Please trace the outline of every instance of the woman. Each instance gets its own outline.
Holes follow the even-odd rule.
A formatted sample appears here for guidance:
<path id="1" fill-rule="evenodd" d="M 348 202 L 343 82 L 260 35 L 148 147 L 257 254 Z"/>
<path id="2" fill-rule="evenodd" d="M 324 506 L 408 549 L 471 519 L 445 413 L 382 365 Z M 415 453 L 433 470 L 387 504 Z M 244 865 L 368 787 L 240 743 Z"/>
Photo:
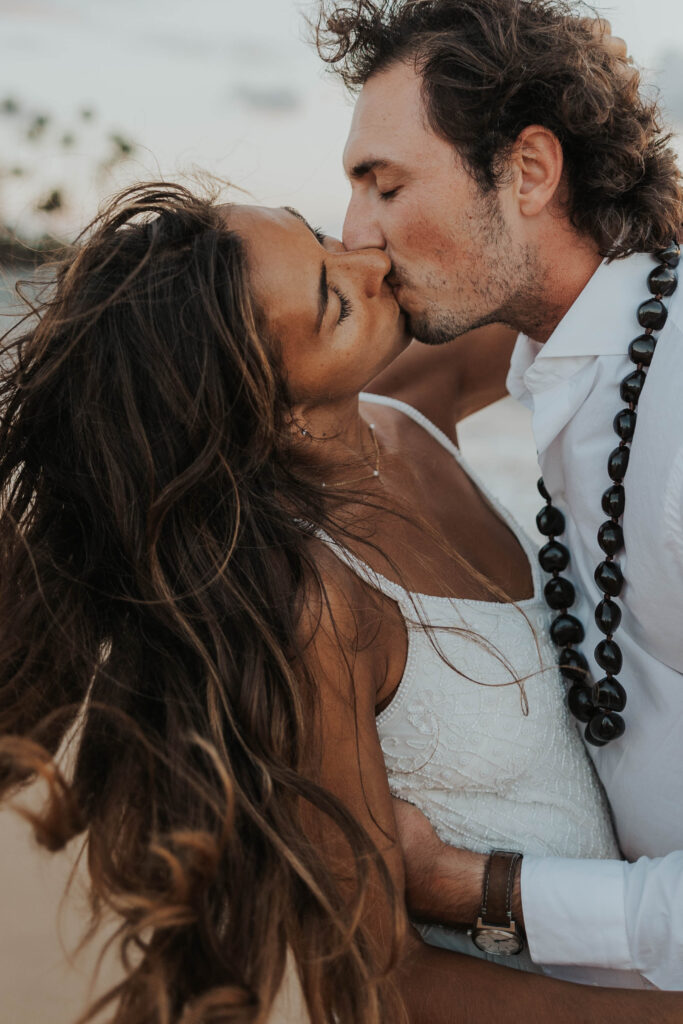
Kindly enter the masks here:
<path id="1" fill-rule="evenodd" d="M 31 816 L 41 843 L 54 850 L 81 834 L 87 843 L 95 923 L 106 907 L 116 911 L 126 978 L 91 1014 L 112 1002 L 115 1022 L 265 1021 L 281 983 L 288 949 L 296 962 L 312 1024 L 393 1021 L 452 1020 L 448 987 L 494 1001 L 546 1000 L 558 1021 L 578 989 L 493 968 L 426 947 L 408 927 L 385 752 L 394 791 L 402 786 L 401 751 L 392 762 L 390 722 L 416 669 L 493 701 L 516 753 L 503 798 L 489 804 L 478 841 L 484 844 L 502 808 L 543 801 L 533 773 L 541 773 L 574 855 L 613 856 L 615 849 L 604 804 L 575 733 L 567 730 L 559 680 L 537 642 L 541 603 L 527 548 L 467 474 L 451 444 L 410 408 L 358 394 L 408 346 L 402 315 L 385 280 L 390 264 L 383 252 L 332 250 L 292 211 L 216 205 L 174 185 L 131 188 L 114 201 L 58 269 L 56 284 L 5 358 L 0 433 L 0 669 L 4 794 L 38 774 L 49 784 L 45 812 Z M 641 1005 L 585 991 L 581 1003 L 606 1017 Z M 472 401 L 464 387 L 456 397 L 422 410 L 447 425 Z M 492 721 L 484 703 L 471 708 L 470 764 L 490 741 L 475 725 Z M 577 785 L 597 827 L 584 834 L 560 775 Z M 548 722 L 564 753 L 561 766 L 540 743 Z M 438 745 L 406 770 L 419 774 L 449 749 Z M 536 836 L 554 853 L 557 838 L 547 815 Z M 514 812 L 503 828 L 515 839 Z"/>

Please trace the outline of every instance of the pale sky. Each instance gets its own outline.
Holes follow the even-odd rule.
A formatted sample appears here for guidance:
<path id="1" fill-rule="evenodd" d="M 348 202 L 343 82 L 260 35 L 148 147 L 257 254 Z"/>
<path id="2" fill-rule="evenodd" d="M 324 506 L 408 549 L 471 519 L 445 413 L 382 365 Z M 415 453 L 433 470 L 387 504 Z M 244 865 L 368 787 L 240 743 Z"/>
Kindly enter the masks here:
<path id="1" fill-rule="evenodd" d="M 124 170 L 126 179 L 162 175 L 172 177 L 196 167 L 205 168 L 248 190 L 259 203 L 295 205 L 324 229 L 339 233 L 348 191 L 341 169 L 341 155 L 353 108 L 339 85 L 322 72 L 318 58 L 303 38 L 302 4 L 287 0 L 75 0 L 0 0 L 0 98 L 15 96 L 28 112 L 50 114 L 54 123 L 42 144 L 30 146 L 19 139 L 16 119 L 0 118 L 0 167 L 40 162 L 30 178 L 0 180 L 0 203 L 17 223 L 32 223 L 31 201 L 39 185 L 61 187 L 73 200 L 63 224 L 66 231 L 90 218 L 99 196 L 115 189 L 118 179 L 93 180 L 92 165 L 106 131 L 119 130 L 143 146 L 135 163 Z M 616 33 L 625 36 L 637 61 L 653 69 L 668 67 L 666 82 L 675 81 L 673 108 L 683 112 L 683 73 L 676 79 L 678 65 L 683 66 L 683 0 L 618 0 L 599 9 L 611 19 Z M 86 104 L 98 110 L 98 120 L 89 127 L 78 121 L 77 110 Z M 67 130 L 77 137 L 67 154 L 58 141 Z"/>

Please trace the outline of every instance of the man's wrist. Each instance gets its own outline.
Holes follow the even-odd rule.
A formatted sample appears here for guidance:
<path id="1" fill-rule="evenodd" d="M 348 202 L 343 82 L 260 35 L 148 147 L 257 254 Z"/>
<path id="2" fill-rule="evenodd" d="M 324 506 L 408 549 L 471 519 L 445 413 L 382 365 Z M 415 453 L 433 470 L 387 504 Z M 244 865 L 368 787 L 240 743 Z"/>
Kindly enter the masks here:
<path id="1" fill-rule="evenodd" d="M 479 914 L 487 855 L 453 848 L 445 844 L 430 866 L 429 873 L 420 886 L 420 892 L 409 898 L 411 915 L 418 920 L 454 927 L 471 926 Z"/>
<path id="2" fill-rule="evenodd" d="M 428 923 L 436 923 L 453 927 L 471 926 L 480 914 L 483 884 L 488 855 L 457 849 L 444 844 L 419 881 L 419 892 L 408 893 L 411 916 L 415 919 Z M 521 859 L 515 867 L 512 895 L 512 909 L 514 918 L 523 929 L 524 921 L 521 893 Z"/>

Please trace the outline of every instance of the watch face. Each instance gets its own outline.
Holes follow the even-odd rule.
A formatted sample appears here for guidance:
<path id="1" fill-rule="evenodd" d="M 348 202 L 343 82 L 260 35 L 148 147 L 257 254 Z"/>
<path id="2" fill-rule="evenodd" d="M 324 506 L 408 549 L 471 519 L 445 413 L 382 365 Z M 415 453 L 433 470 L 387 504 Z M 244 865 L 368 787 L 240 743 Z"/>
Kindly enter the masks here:
<path id="1" fill-rule="evenodd" d="M 507 956 L 519 954 L 523 947 L 523 941 L 518 935 L 506 929 L 499 929 L 492 927 L 485 927 L 475 930 L 472 936 L 475 945 L 484 952 L 496 955 Z"/>

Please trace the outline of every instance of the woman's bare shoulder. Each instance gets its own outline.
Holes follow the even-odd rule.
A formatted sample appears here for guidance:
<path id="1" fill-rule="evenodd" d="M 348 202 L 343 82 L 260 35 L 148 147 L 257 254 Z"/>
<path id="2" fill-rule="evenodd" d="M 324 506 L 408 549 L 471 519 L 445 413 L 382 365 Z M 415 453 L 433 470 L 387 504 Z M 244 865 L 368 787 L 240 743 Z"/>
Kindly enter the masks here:
<path id="1" fill-rule="evenodd" d="M 299 624 L 299 641 L 309 650 L 313 647 L 319 655 L 325 654 L 326 660 L 347 657 L 351 653 L 356 659 L 360 652 L 367 649 L 369 633 L 385 642 L 396 628 L 396 618 L 393 603 L 372 588 L 338 557 L 327 543 L 317 538 L 310 538 L 309 554 L 313 570 L 307 576 L 302 597 Z M 375 647 L 376 654 L 384 644 L 379 642 Z"/>

